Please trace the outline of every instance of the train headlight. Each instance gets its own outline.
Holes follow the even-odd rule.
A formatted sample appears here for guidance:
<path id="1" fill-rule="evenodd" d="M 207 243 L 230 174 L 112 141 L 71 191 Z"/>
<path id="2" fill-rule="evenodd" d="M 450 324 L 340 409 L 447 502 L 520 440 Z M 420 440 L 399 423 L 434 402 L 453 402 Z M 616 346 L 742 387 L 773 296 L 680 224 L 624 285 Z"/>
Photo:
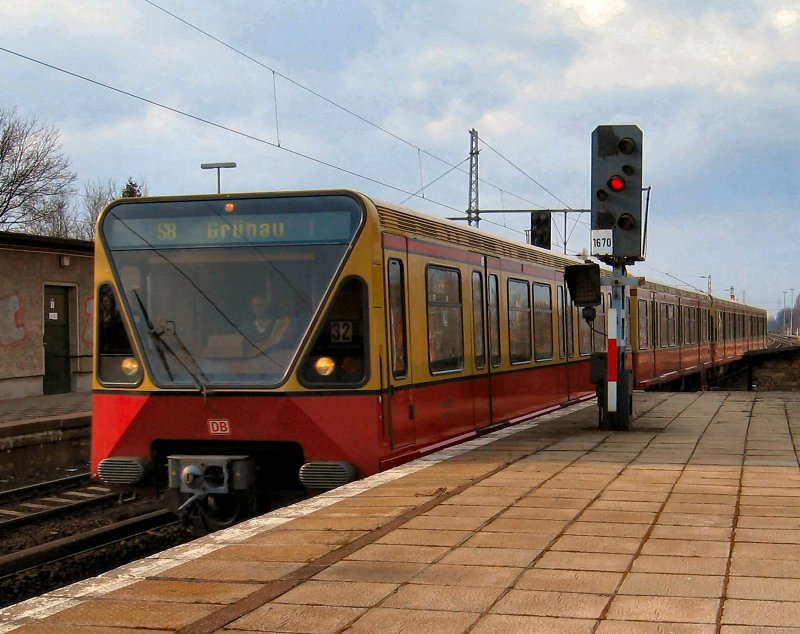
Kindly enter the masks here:
<path id="1" fill-rule="evenodd" d="M 133 357 L 125 357 L 121 362 L 120 367 L 122 371 L 126 376 L 133 377 L 138 375 L 140 371 L 140 365 L 137 359 Z"/>
<path id="2" fill-rule="evenodd" d="M 328 357 L 320 357 L 315 361 L 314 366 L 315 370 L 320 376 L 327 377 L 332 375 L 334 371 L 336 366 L 335 362 L 332 358 Z"/>

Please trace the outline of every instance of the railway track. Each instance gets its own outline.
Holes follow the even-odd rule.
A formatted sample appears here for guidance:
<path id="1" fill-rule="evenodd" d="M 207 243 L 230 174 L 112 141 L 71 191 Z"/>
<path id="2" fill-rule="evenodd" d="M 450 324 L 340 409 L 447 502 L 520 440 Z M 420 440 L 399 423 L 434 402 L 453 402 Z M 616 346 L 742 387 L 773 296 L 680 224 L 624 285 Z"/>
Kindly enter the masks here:
<path id="1" fill-rule="evenodd" d="M 772 350 L 783 350 L 800 347 L 800 338 L 796 336 L 774 333 L 768 333 L 768 348 Z"/>
<path id="2" fill-rule="evenodd" d="M 48 565 L 72 557 L 89 553 L 124 540 L 133 538 L 149 531 L 178 523 L 179 521 L 174 514 L 166 510 L 159 510 L 97 528 L 0 557 L 0 582 L 6 581 L 10 577 L 21 572 Z"/>
<path id="3" fill-rule="evenodd" d="M 92 481 L 90 474 L 85 473 L 60 479 L 0 492 L 0 529 L 15 528 L 46 518 L 72 513 L 79 510 L 109 502 L 119 498 L 119 494 L 113 492 L 108 488 Z"/>

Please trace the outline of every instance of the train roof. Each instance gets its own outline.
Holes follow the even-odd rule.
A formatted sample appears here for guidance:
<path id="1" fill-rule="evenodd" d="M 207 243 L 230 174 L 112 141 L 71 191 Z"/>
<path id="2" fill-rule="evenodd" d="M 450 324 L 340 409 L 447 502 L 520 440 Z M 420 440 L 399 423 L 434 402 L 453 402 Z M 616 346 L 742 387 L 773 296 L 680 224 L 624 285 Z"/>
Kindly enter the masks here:
<path id="1" fill-rule="evenodd" d="M 378 199 L 365 194 L 361 194 L 375 205 L 383 228 L 457 245 L 479 252 L 499 257 L 503 257 L 526 261 L 552 268 L 563 270 L 565 266 L 583 263 L 583 259 L 576 256 L 560 255 L 545 249 L 513 240 L 500 237 L 475 227 L 457 224 L 453 221 L 428 215 L 403 206 Z M 702 292 L 678 288 L 639 277 L 641 287 L 658 292 L 667 293 L 706 302 L 710 299 L 712 303 L 730 310 L 743 309 L 766 313 L 763 309 L 732 301 L 714 297 Z M 606 278 L 611 277 L 611 270 L 606 267 L 601 267 L 601 274 Z"/>
<path id="2" fill-rule="evenodd" d="M 566 265 L 583 263 L 582 259 L 576 256 L 559 255 L 551 251 L 510 239 L 503 238 L 478 228 L 458 224 L 454 221 L 427 215 L 412 209 L 365 195 L 376 206 L 382 227 L 412 234 L 420 237 L 443 241 L 494 256 L 512 258 L 563 270 Z"/>
<path id="3" fill-rule="evenodd" d="M 196 200 L 212 198 L 227 199 L 245 196 L 286 196 L 338 194 L 350 195 L 367 200 L 376 208 L 381 226 L 386 229 L 461 246 L 474 251 L 497 257 L 514 259 L 561 270 L 566 266 L 584 263 L 584 259 L 578 256 L 561 255 L 545 249 L 511 239 L 501 237 L 475 227 L 457 224 L 453 221 L 431 215 L 357 191 L 348 189 L 322 189 L 318 190 L 294 190 L 267 192 L 236 192 L 217 194 L 146 197 L 124 200 L 128 202 L 142 202 L 172 200 Z M 712 303 L 726 307 L 732 310 L 746 308 L 766 315 L 766 310 L 736 302 L 713 297 L 705 293 L 686 290 L 647 280 L 643 277 L 639 277 L 641 287 L 660 292 L 706 301 L 711 297 Z M 601 275 L 606 278 L 611 277 L 611 270 L 601 266 Z M 106 211 L 119 200 L 106 207 Z"/>

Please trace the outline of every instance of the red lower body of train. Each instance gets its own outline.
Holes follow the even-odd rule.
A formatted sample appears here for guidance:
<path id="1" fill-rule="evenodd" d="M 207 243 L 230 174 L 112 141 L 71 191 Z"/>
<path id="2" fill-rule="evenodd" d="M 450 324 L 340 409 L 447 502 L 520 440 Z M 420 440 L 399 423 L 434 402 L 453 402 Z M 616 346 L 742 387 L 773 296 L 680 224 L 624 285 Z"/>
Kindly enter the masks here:
<path id="1" fill-rule="evenodd" d="M 594 394 L 594 387 L 589 382 L 588 360 L 571 363 L 435 383 L 382 392 L 266 393 L 230 393 L 164 392 L 152 394 L 98 392 L 94 396 L 92 453 L 94 470 L 108 483 L 137 481 L 133 488 L 176 496 L 195 463 L 181 462 L 181 457 L 205 457 L 204 470 L 217 456 L 226 466 L 218 475 L 223 479 L 233 456 L 252 463 L 252 473 L 243 481 L 241 493 L 232 482 L 219 482 L 220 495 L 207 495 L 198 506 L 207 530 L 230 524 L 255 511 L 269 509 L 275 492 L 325 489 L 378 472 L 521 419 Z M 184 495 L 167 501 L 175 511 L 186 501 L 187 486 L 183 486 Z"/>

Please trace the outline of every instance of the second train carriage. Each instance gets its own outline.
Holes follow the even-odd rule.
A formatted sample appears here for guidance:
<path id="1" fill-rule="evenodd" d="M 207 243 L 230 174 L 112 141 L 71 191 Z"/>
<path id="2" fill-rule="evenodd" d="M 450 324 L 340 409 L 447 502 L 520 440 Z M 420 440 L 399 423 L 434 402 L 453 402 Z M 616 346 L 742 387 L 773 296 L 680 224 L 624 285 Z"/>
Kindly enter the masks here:
<path id="1" fill-rule="evenodd" d="M 630 300 L 630 318 L 633 325 L 633 335 L 630 340 L 635 387 L 645 389 L 658 385 L 681 386 L 688 384 L 703 387 L 728 371 L 731 365 L 741 360 L 747 351 L 766 348 L 767 320 L 766 311 L 732 301 L 716 298 L 707 294 L 679 289 L 644 280 L 640 286 L 632 288 Z"/>
<path id="2" fill-rule="evenodd" d="M 270 505 L 268 490 L 331 487 L 376 472 L 514 420 L 595 393 L 589 381 L 589 354 L 605 346 L 602 306 L 593 332 L 570 303 L 562 269 L 574 260 L 346 191 L 305 192 L 129 199 L 114 202 L 99 218 L 95 277 L 97 317 L 92 467 L 110 485 L 168 493 L 173 507 L 193 511 L 207 528 L 217 528 Z M 687 371 L 681 363 L 717 365 L 763 343 L 760 312 L 711 301 L 645 282 L 631 293 L 630 343 L 637 386 L 651 385 Z M 699 332 L 705 322 L 709 346 L 688 334 L 684 345 L 676 314 L 691 316 L 687 332 Z M 651 323 L 663 310 L 665 322 Z"/>

